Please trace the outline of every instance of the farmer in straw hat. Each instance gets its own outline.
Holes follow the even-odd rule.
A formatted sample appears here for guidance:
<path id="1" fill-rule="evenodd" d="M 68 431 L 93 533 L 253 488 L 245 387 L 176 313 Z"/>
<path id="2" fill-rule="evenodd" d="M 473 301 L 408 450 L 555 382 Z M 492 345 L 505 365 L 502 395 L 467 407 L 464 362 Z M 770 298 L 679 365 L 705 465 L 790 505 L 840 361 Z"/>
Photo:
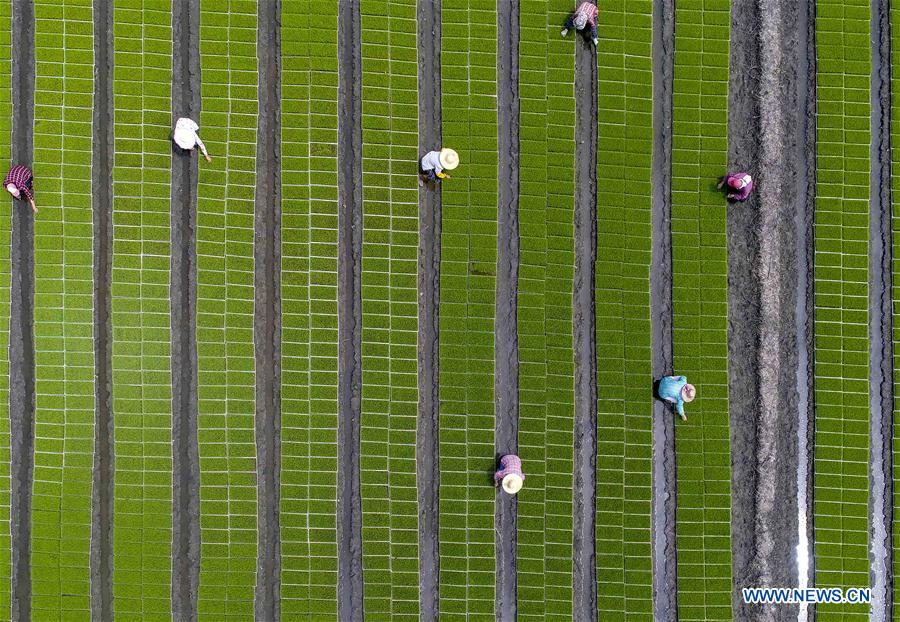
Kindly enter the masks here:
<path id="1" fill-rule="evenodd" d="M 684 403 L 693 401 L 696 395 L 696 390 L 694 386 L 688 383 L 685 376 L 663 376 L 659 383 L 658 394 L 660 399 L 675 404 L 676 411 L 682 420 L 687 420 L 684 410 Z"/>
<path id="2" fill-rule="evenodd" d="M 198 132 L 200 128 L 192 119 L 186 118 L 179 118 L 176 123 L 172 136 L 174 142 L 182 149 L 186 151 L 192 151 L 195 147 L 199 147 L 205 158 L 210 163 L 212 160 L 208 153 L 204 144 L 200 138 Z"/>
<path id="3" fill-rule="evenodd" d="M 514 495 L 522 488 L 524 477 L 522 470 L 520 457 L 510 454 L 500 458 L 500 469 L 496 471 L 494 477 L 495 485 L 501 485 L 505 492 L 509 494 Z"/>
<path id="4" fill-rule="evenodd" d="M 438 151 L 430 151 L 420 160 L 420 176 L 419 185 L 423 187 L 426 181 L 439 181 L 443 179 L 450 179 L 450 176 L 443 172 L 445 170 L 453 170 L 458 166 L 459 158 L 457 152 L 452 149 L 447 148 L 443 148 Z"/>
<path id="5" fill-rule="evenodd" d="M 586 39 L 588 34 L 596 48 L 598 42 L 597 22 L 598 20 L 598 9 L 596 5 L 590 2 L 582 2 L 579 6 L 567 19 L 561 33 L 562 37 L 566 37 L 570 29 L 574 28 L 582 33 Z"/>

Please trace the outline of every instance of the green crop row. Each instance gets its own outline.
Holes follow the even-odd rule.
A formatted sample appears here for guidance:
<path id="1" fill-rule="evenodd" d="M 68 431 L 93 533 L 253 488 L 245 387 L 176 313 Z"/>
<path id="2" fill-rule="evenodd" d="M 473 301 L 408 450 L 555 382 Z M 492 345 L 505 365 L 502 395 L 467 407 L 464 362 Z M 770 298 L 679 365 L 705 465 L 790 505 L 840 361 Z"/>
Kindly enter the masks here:
<path id="1" fill-rule="evenodd" d="M 337 44 L 336 40 L 337 6 L 333 3 L 315 2 L 306 10 L 297 12 L 298 5 L 282 2 L 282 108 L 292 113 L 282 117 L 282 170 L 300 172 L 283 176 L 282 203 L 283 281 L 297 284 L 282 291 L 282 374 L 293 386 L 282 392 L 282 583 L 281 592 L 282 614 L 285 618 L 334 617 L 337 609 L 337 573 L 335 512 L 336 400 L 337 375 L 334 360 L 337 354 L 336 305 L 337 180 L 336 169 L 337 90 L 336 73 Z M 328 479 L 319 478 L 311 469 L 327 471 Z M 311 184 L 309 188 L 290 184 Z"/>
<path id="2" fill-rule="evenodd" d="M 443 248 L 453 247 L 455 238 L 463 242 L 456 247 L 467 248 L 465 262 L 441 261 L 440 397 L 441 401 L 440 428 L 442 432 L 457 430 L 465 434 L 466 445 L 449 444 L 441 434 L 441 471 L 488 472 L 493 465 L 493 375 L 489 365 L 475 370 L 468 363 L 474 360 L 493 361 L 493 302 L 484 305 L 472 304 L 470 297 L 492 301 L 496 255 L 496 227 L 489 227 L 483 235 L 469 230 L 472 219 L 496 220 L 496 87 L 493 80 L 453 81 L 451 73 L 442 83 L 444 144 L 459 151 L 462 170 L 443 189 L 444 229 L 441 242 Z M 442 561 L 440 610 L 442 619 L 449 620 L 494 613 L 493 489 L 472 483 L 468 486 L 441 488 L 440 544 Z M 496 29 L 479 29 L 478 24 L 492 24 L 484 19 L 492 12 L 473 11 L 475 0 L 451 0 L 442 6 L 442 28 L 450 28 L 455 37 L 442 37 L 442 65 L 448 67 L 473 65 L 480 68 L 495 67 Z M 468 287 L 444 292 L 443 278 L 463 277 Z M 474 329 L 485 333 L 473 346 L 471 333 Z M 480 1 L 496 12 L 495 0 Z"/>
<path id="3" fill-rule="evenodd" d="M 254 351 L 252 335 L 253 279 L 253 243 L 252 194 L 241 186 L 254 183 L 257 100 L 255 69 L 255 18 L 249 15 L 237 18 L 241 3 L 231 0 L 226 20 L 219 25 L 209 18 L 220 11 L 210 3 L 201 3 L 200 41 L 204 106 L 202 121 L 204 137 L 215 158 L 212 164 L 201 163 L 197 203 L 197 247 L 213 255 L 197 258 L 197 357 L 201 503 L 220 501 L 226 529 L 214 529 L 208 521 L 201 524 L 201 554 L 199 606 L 201 614 L 223 618 L 252 616 L 256 563 L 255 502 L 256 454 L 254 438 Z M 216 56 L 202 52 L 226 45 L 229 55 Z M 227 439 L 228 457 L 217 458 L 220 446 Z M 214 304 L 226 296 L 229 304 Z M 225 469 L 224 476 L 212 475 Z M 256 14 L 248 4 L 247 13 Z"/>
<path id="4" fill-rule="evenodd" d="M 35 314 L 53 323 L 35 328 L 36 406 L 39 421 L 35 431 L 35 478 L 32 518 L 38 528 L 32 532 L 34 582 L 31 605 L 38 616 L 57 617 L 65 610 L 87 614 L 90 607 L 90 580 L 89 576 L 91 489 L 81 483 L 90 481 L 92 468 L 90 456 L 93 443 L 93 345 L 90 339 L 76 338 L 92 332 L 92 261 L 89 237 L 81 245 L 76 237 L 66 246 L 72 253 L 45 251 L 35 265 Z M 83 24 L 78 21 L 77 9 L 63 15 L 51 4 L 37 2 L 35 8 L 38 45 L 36 51 L 34 169 L 51 181 L 36 190 L 37 202 L 44 207 L 34 229 L 36 245 L 48 249 L 62 249 L 60 232 L 77 236 L 80 224 L 87 227 L 82 233 L 90 236 L 90 209 L 90 202 L 90 171 L 91 41 L 77 36 L 82 25 L 90 30 L 90 13 Z M 59 166 L 62 158 L 79 166 Z M 67 533 L 65 544 L 59 539 L 58 533 Z M 66 322 L 58 321 L 62 312 Z M 53 34 L 67 32 L 64 37 Z"/>
<path id="5" fill-rule="evenodd" d="M 547 138 L 546 124 L 548 115 L 546 37 L 544 28 L 524 28 L 520 29 L 520 64 L 525 54 L 534 55 L 531 66 L 533 70 L 519 71 L 520 118 L 519 145 L 520 149 L 519 220 L 520 245 L 518 295 L 519 397 L 519 455 L 527 467 L 527 490 L 519 495 L 518 507 L 517 610 L 521 620 L 543 620 L 547 618 L 547 534 L 546 509 L 547 361 L 545 330 L 546 311 L 547 217 L 546 206 L 551 189 L 547 183 Z M 531 18 L 521 17 L 523 26 L 535 19 L 546 20 L 545 14 Z M 493 79 L 491 70 L 483 70 L 486 79 Z"/>
<path id="6" fill-rule="evenodd" d="M 139 161 L 117 155 L 114 171 L 114 209 L 113 326 L 136 326 L 127 330 L 113 330 L 113 351 L 114 409 L 116 416 L 116 492 L 114 585 L 117 611 L 125 615 L 166 615 L 171 611 L 169 566 L 171 539 L 171 433 L 171 398 L 168 355 L 169 331 L 168 253 L 169 167 L 168 116 L 130 113 L 141 105 L 166 110 L 171 76 L 169 56 L 143 55 L 145 39 L 171 40 L 168 14 L 135 13 L 119 2 L 115 12 L 115 64 L 128 70 L 117 72 L 113 87 L 115 93 L 117 150 L 140 154 Z M 140 309 L 154 309 L 154 313 L 135 314 L 132 301 L 138 301 Z M 151 248 L 159 260 L 151 262 L 140 259 Z M 131 30 L 118 27 L 127 20 L 135 25 Z M 124 391 L 123 382 L 135 387 Z M 148 348 L 148 344 L 159 344 L 159 348 Z M 139 204 L 128 197 L 139 197 Z M 145 18 L 160 26 L 143 22 Z"/>
<path id="7" fill-rule="evenodd" d="M 672 206 L 674 335 L 675 370 L 698 387 L 698 400 L 686 406 L 689 422 L 677 420 L 676 455 L 694 457 L 689 463 L 678 462 L 678 554 L 679 618 L 683 620 L 716 619 L 731 612 L 730 483 L 727 372 L 727 326 L 725 220 L 721 196 L 697 179 L 715 179 L 725 172 L 727 149 L 727 112 L 729 15 L 727 1 L 704 2 L 702 8 L 687 1 L 676 8 L 676 35 Z"/>
<path id="8" fill-rule="evenodd" d="M 815 272 L 817 316 L 824 320 L 816 323 L 816 402 L 817 406 L 815 484 L 817 538 L 815 550 L 818 581 L 845 587 L 858 583 L 868 573 L 866 544 L 868 435 L 848 433 L 844 425 L 855 418 L 867 425 L 868 376 L 866 311 L 868 274 L 865 260 L 868 232 L 868 172 L 869 118 L 868 94 L 869 54 L 863 49 L 869 38 L 869 6 L 857 0 L 845 4 L 839 16 L 834 14 L 835 3 L 821 0 L 817 4 L 816 36 L 820 70 L 818 98 L 824 113 L 818 123 L 818 153 L 821 163 L 817 195 Z M 835 512 L 835 500 L 841 504 L 840 530 L 829 529 L 829 516 Z M 820 612 L 843 613 L 845 618 L 859 612 L 844 607 L 823 605 Z M 828 322 L 828 313 L 836 313 L 841 320 L 857 316 L 860 326 Z M 840 419 L 832 419 L 831 412 L 839 407 Z M 852 249 L 862 256 L 840 254 Z M 829 377 L 842 378 L 835 383 Z"/>
<path id="9" fill-rule="evenodd" d="M 649 20 L 650 7 L 599 3 L 605 27 L 601 29 L 598 58 L 600 81 L 598 106 L 602 120 L 598 128 L 598 253 L 602 260 L 597 263 L 597 347 L 605 353 L 598 361 L 598 386 L 602 388 L 598 406 L 597 537 L 598 606 L 602 617 L 621 617 L 627 612 L 652 612 L 650 566 L 637 560 L 650 560 L 649 503 L 651 464 L 649 460 L 651 413 L 647 406 L 646 379 L 650 374 L 649 314 L 650 160 L 652 73 L 649 47 L 651 30 L 634 26 Z M 622 373 L 626 359 L 630 374 Z M 635 418 L 625 413 L 639 413 Z"/>

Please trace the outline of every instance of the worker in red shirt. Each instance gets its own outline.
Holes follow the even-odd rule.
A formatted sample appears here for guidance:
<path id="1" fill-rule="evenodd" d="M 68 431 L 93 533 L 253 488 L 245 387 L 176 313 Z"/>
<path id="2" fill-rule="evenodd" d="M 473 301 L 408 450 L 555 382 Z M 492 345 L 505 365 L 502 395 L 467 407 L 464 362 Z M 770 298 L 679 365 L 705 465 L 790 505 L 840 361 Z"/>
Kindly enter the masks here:
<path id="1" fill-rule="evenodd" d="M 21 165 L 15 165 L 9 171 L 4 181 L 4 186 L 11 195 L 17 199 L 21 199 L 23 195 L 28 200 L 35 215 L 38 211 L 33 198 L 33 176 L 32 172 L 28 167 Z"/>
<path id="2" fill-rule="evenodd" d="M 589 35 L 595 47 L 598 45 L 598 32 L 597 28 L 598 14 L 598 7 L 590 2 L 582 2 L 578 8 L 568 18 L 561 32 L 562 37 L 566 37 L 570 29 L 574 27 L 577 31 L 581 31 L 585 39 Z"/>

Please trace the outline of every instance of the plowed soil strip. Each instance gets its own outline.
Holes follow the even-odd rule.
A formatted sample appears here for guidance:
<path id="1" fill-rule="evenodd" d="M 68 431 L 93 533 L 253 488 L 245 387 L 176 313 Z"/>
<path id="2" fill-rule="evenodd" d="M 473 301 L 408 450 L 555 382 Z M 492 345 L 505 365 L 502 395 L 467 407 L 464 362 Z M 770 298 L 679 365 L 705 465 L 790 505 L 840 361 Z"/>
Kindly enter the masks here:
<path id="1" fill-rule="evenodd" d="M 653 185 L 652 237 L 653 245 L 650 278 L 650 297 L 652 332 L 653 378 L 673 374 L 672 257 L 671 219 L 672 125 L 675 28 L 675 13 L 674 0 L 655 0 L 653 7 L 653 88 L 654 94 L 653 125 L 653 177 L 660 182 Z M 653 409 L 653 477 L 652 522 L 654 612 L 656 619 L 671 622 L 677 621 L 677 589 L 675 523 L 676 513 L 675 418 L 670 408 L 657 399 Z"/>
<path id="2" fill-rule="evenodd" d="M 11 439 L 11 472 L 12 586 L 11 620 L 31 620 L 31 515 L 34 450 L 35 379 L 33 321 L 34 297 L 34 222 L 31 212 L 14 203 L 12 211 L 11 289 L 9 359 L 10 372 L 9 403 Z M 34 114 L 35 65 L 34 8 L 32 0 L 14 0 L 12 22 L 12 99 L 13 109 L 12 162 L 30 166 L 33 159 L 32 133 Z"/>
<path id="3" fill-rule="evenodd" d="M 437 620 L 439 616 L 439 583 L 440 567 L 439 544 L 439 495 L 440 479 L 439 456 L 439 321 L 442 199 L 440 192 L 422 188 L 419 193 L 418 306 L 418 418 L 416 440 L 417 481 L 419 516 L 419 560 L 420 614 L 423 620 Z M 419 0 L 417 10 L 419 156 L 440 146 L 442 137 L 441 78 L 440 50 L 441 42 L 441 0 Z"/>
<path id="4" fill-rule="evenodd" d="M 361 362 L 362 159 L 360 14 L 358 3 L 340 3 L 338 27 L 339 82 L 338 101 L 339 116 L 338 135 L 339 188 L 338 293 L 339 368 L 338 373 L 338 538 L 339 574 L 338 596 L 339 618 L 342 622 L 362 620 L 363 606 L 361 507 L 359 465 L 361 394 L 362 375 Z"/>
<path id="5" fill-rule="evenodd" d="M 173 486 L 172 611 L 174 618 L 189 621 L 197 618 L 200 566 L 200 532 L 199 515 L 200 487 L 198 435 L 197 358 L 196 325 L 197 289 L 196 215 L 198 174 L 197 154 L 173 147 L 171 193 L 171 269 L 170 282 L 171 302 Z M 173 4 L 176 13 L 172 20 L 173 52 L 172 96 L 173 118 L 185 117 L 200 120 L 200 69 L 199 46 L 200 8 L 199 0 Z"/>
<path id="6" fill-rule="evenodd" d="M 869 238 L 869 339 L 870 457 L 870 578 L 872 590 L 871 621 L 882 622 L 888 619 L 893 608 L 892 569 L 893 490 L 892 457 L 892 415 L 894 396 L 892 289 L 892 270 L 893 256 L 891 188 L 891 51 L 889 2 L 885 0 L 872 0 L 871 155 Z"/>
<path id="7" fill-rule="evenodd" d="M 498 4 L 497 87 L 499 164 L 498 169 L 498 246 L 495 314 L 495 446 L 498 456 L 518 453 L 519 379 L 519 362 L 517 320 L 517 302 L 519 259 L 519 98 L 518 80 L 519 60 L 519 0 Z M 515 496 L 507 494 L 498 488 L 495 512 L 496 531 L 495 535 L 497 572 L 496 613 L 498 620 L 516 620 L 517 554 L 517 505 Z"/>
<path id="8" fill-rule="evenodd" d="M 254 215 L 254 337 L 256 368 L 257 522 L 257 569 L 254 610 L 256 619 L 280 620 L 280 551 L 279 509 L 280 503 L 281 311 L 281 192 L 280 142 L 281 130 L 281 73 L 280 0 L 271 0 L 258 4 L 257 40 L 259 112 L 257 133 L 256 188 Z"/>
<path id="9" fill-rule="evenodd" d="M 573 580 L 574 618 L 587 622 L 597 619 L 596 543 L 597 385 L 595 294 L 595 269 L 597 254 L 597 67 L 593 52 L 584 41 L 576 39 L 575 88 L 576 106 L 575 264 L 573 296 L 573 334 L 575 358 L 574 494 L 573 499 Z"/>
<path id="10" fill-rule="evenodd" d="M 95 387 L 95 430 L 92 500 L 91 572 L 91 614 L 93 619 L 104 622 L 111 622 L 113 618 L 112 569 L 113 563 L 114 433 L 112 402 L 112 343 L 111 298 L 113 231 L 112 218 L 113 189 L 112 170 L 114 147 L 113 98 L 113 9 L 106 0 L 95 0 L 93 8 L 94 50 L 94 88 L 92 164 L 92 183 L 94 266 L 94 354 L 96 380 Z"/>

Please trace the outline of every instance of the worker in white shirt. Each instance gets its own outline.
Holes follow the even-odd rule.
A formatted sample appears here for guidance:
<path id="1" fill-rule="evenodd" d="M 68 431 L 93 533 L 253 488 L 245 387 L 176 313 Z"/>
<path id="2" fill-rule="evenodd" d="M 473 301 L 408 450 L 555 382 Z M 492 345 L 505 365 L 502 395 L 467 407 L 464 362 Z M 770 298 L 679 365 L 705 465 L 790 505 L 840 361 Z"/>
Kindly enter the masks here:
<path id="1" fill-rule="evenodd" d="M 173 140 L 178 146 L 187 151 L 191 151 L 198 146 L 208 162 L 213 160 L 208 154 L 204 144 L 198 134 L 199 126 L 192 120 L 188 118 L 179 118 L 176 123 L 173 135 Z"/>
<path id="2" fill-rule="evenodd" d="M 439 150 L 431 151 L 424 155 L 420 161 L 420 170 L 419 185 L 424 186 L 426 182 L 433 181 L 439 182 L 444 179 L 450 179 L 450 176 L 442 171 L 447 170 L 453 170 L 459 165 L 459 156 L 455 150 L 447 148 L 443 148 Z"/>

